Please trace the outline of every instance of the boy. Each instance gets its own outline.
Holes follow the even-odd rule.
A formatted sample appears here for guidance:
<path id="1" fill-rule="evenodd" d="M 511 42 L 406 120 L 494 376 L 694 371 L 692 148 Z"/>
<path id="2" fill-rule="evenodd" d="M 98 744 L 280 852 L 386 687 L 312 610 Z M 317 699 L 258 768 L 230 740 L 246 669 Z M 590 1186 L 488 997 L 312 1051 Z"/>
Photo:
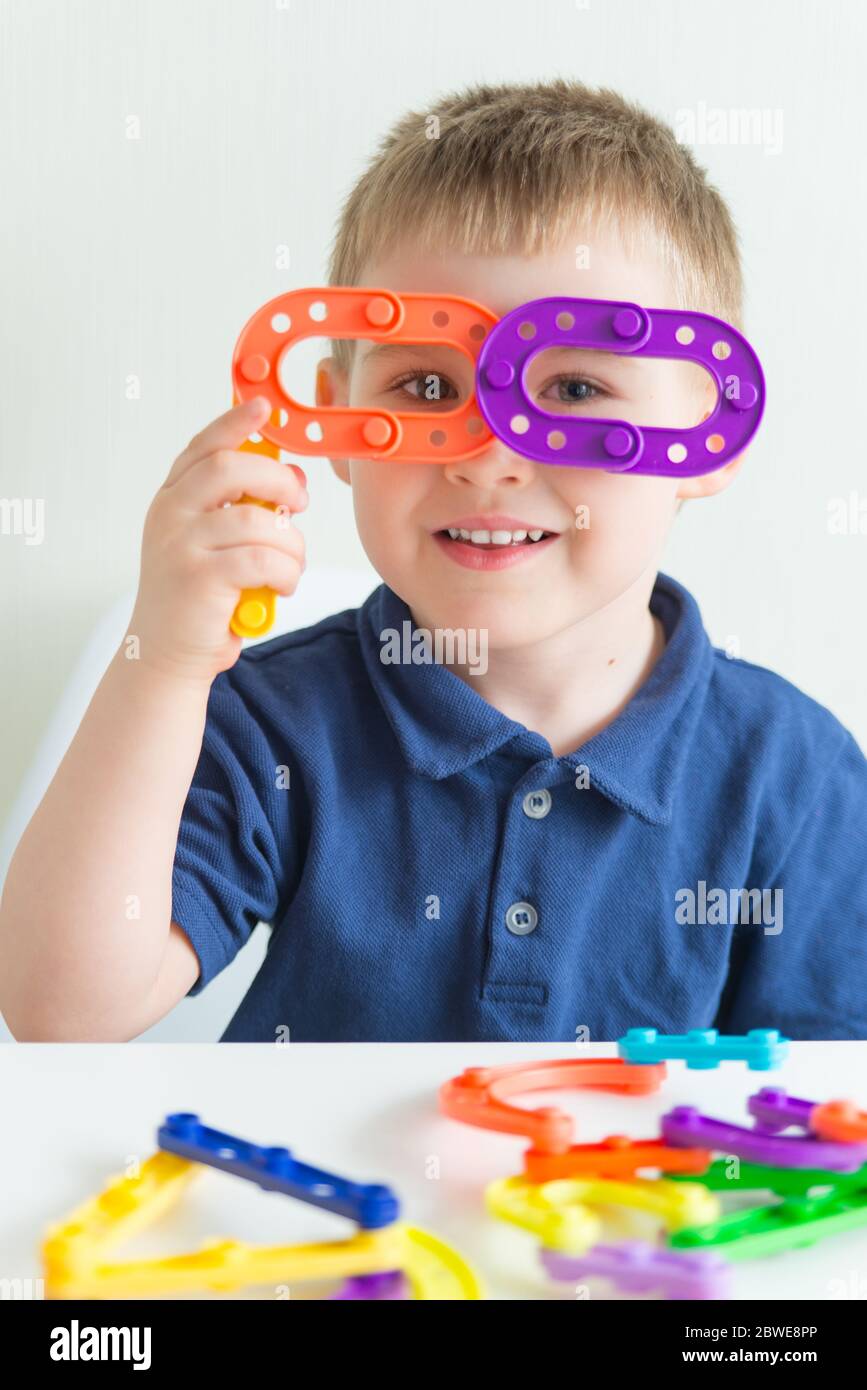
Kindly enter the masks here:
<path id="1" fill-rule="evenodd" d="M 496 440 L 475 459 L 445 465 L 333 460 L 351 490 L 361 541 L 384 582 L 362 607 L 243 652 L 227 626 L 240 589 L 262 584 L 291 595 L 304 565 L 301 535 L 258 506 L 225 506 L 246 492 L 298 513 L 308 504 L 303 470 L 238 451 L 268 413 L 258 398 L 214 421 L 181 453 L 147 515 L 134 619 L 139 660 L 118 652 L 12 863 L 0 914 L 0 1005 L 19 1038 L 122 1040 L 137 1035 L 228 964 L 260 919 L 274 926 L 267 960 L 224 1035 L 227 1040 L 344 1040 L 609 1039 L 640 1023 L 672 1032 L 713 1025 L 731 1033 L 771 1025 L 796 1038 L 867 1037 L 867 891 L 863 863 L 867 765 L 853 738 L 832 715 L 772 673 L 712 650 L 692 597 L 657 568 L 679 502 L 724 491 L 744 462 L 683 482 L 532 463 Z M 738 325 L 742 290 L 735 231 L 723 201 L 668 129 L 613 94 L 559 81 L 545 86 L 480 88 L 441 104 L 437 129 L 418 112 L 402 119 L 347 202 L 333 252 L 331 282 L 463 295 L 501 315 L 529 299 L 566 294 L 709 312 Z M 562 350 L 541 364 L 531 388 L 547 409 L 669 425 L 699 424 L 715 399 L 707 374 L 683 364 Z M 319 368 L 319 403 L 450 410 L 472 390 L 472 370 L 441 348 L 342 342 Z M 454 665 L 393 661 L 393 638 L 404 625 L 482 635 L 485 660 Z"/>

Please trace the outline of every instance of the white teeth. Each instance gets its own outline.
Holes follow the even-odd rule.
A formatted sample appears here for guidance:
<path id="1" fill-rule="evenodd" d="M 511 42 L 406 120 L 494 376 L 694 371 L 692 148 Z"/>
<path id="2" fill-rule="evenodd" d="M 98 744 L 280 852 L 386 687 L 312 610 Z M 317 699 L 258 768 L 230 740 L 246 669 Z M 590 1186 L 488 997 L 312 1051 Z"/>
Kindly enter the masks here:
<path id="1" fill-rule="evenodd" d="M 526 541 L 539 542 L 547 533 L 541 529 L 526 530 L 521 528 L 511 531 L 505 529 L 492 531 L 484 529 L 471 530 L 453 527 L 445 528 L 450 539 L 463 541 L 479 546 L 507 546 L 513 544 L 520 544 Z"/>

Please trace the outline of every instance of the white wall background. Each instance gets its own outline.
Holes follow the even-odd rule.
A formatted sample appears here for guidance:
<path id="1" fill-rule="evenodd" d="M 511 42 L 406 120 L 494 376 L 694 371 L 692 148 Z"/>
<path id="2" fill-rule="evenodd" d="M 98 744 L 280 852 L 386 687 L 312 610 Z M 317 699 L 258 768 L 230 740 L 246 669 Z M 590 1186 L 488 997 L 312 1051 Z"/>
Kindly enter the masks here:
<path id="1" fill-rule="evenodd" d="M 859 434 L 865 363 L 865 206 L 863 68 L 867 22 L 860 0 L 728 0 L 539 0 L 172 0 L 0 0 L 0 497 L 45 499 L 45 537 L 41 546 L 1 533 L 0 809 L 13 797 L 89 631 L 109 602 L 136 582 L 141 522 L 150 499 L 188 437 L 230 402 L 229 360 L 238 331 L 254 308 L 283 289 L 322 282 L 337 209 L 387 126 L 409 106 L 435 111 L 438 94 L 472 82 L 570 77 L 614 87 L 672 121 L 681 109 L 760 109 L 782 124 L 782 144 L 702 144 L 696 152 L 729 201 L 741 230 L 748 283 L 747 331 L 762 356 L 770 388 L 767 416 L 744 474 L 724 497 L 685 508 L 672 537 L 665 567 L 693 589 L 715 642 L 737 641 L 741 656 L 778 670 L 831 708 L 867 747 L 867 665 L 863 624 L 867 535 L 828 533 L 828 502 L 855 493 L 867 513 L 867 452 Z M 312 503 L 303 523 L 314 563 L 363 564 L 348 495 L 323 462 L 309 462 Z M 141 382 L 140 400 L 126 398 L 131 375 Z M 289 247 L 289 269 L 278 269 L 278 247 Z M 129 139 L 130 117 L 140 122 L 140 139 Z"/>

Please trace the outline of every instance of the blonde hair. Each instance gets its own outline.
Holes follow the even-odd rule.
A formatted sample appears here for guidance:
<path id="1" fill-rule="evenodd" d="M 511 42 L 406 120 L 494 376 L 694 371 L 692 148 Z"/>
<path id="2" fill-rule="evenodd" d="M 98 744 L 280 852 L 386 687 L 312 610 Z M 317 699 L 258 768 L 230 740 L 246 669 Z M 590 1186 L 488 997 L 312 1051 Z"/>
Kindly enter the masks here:
<path id="1" fill-rule="evenodd" d="M 737 233 L 725 201 L 685 146 L 678 143 L 670 127 L 614 92 L 560 79 L 541 84 L 478 86 L 442 99 L 433 112 L 410 111 L 395 124 L 346 201 L 340 216 L 329 267 L 330 284 L 357 286 L 368 262 L 411 236 L 421 250 L 480 254 L 540 254 L 574 232 L 580 217 L 591 226 L 614 222 L 628 247 L 650 231 L 673 279 L 680 308 L 712 313 L 739 327 L 742 316 L 743 287 Z M 332 344 L 338 364 L 349 366 L 352 345 L 343 339 Z"/>

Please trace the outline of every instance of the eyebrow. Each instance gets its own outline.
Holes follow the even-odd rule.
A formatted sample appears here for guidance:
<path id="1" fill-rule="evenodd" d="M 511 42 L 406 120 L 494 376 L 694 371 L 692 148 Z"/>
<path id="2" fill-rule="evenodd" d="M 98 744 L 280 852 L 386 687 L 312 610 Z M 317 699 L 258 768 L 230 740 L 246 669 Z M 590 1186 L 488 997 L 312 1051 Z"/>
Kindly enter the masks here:
<path id="1" fill-rule="evenodd" d="M 464 359 L 466 354 L 451 344 L 427 342 L 413 343 L 375 343 L 361 357 L 362 364 L 375 361 L 381 362 L 396 358 L 403 360 L 410 358 L 421 360 L 430 360 L 431 351 L 446 351 L 459 354 Z M 542 349 L 535 361 L 544 356 L 549 359 L 555 356 L 573 356 L 577 353 L 582 354 L 582 359 L 590 359 L 602 365 L 612 366 L 614 359 L 633 369 L 642 359 L 631 354 L 586 347 L 559 345 Z"/>
<path id="2" fill-rule="evenodd" d="M 634 354 L 624 353 L 589 347 L 560 345 L 542 349 L 538 356 L 552 357 L 558 355 L 581 353 L 585 357 L 597 359 L 601 362 L 610 364 L 614 359 L 630 366 L 638 364 L 642 359 Z"/>
<path id="3" fill-rule="evenodd" d="M 378 360 L 388 360 L 395 357 L 405 358 L 408 356 L 412 357 L 425 358 L 429 357 L 432 350 L 447 351 L 452 354 L 458 353 L 463 360 L 467 356 L 462 350 L 447 343 L 422 342 L 418 343 L 400 342 L 392 343 L 374 343 L 369 350 L 363 353 L 363 361 Z M 472 359 L 466 359 L 471 363 Z"/>

